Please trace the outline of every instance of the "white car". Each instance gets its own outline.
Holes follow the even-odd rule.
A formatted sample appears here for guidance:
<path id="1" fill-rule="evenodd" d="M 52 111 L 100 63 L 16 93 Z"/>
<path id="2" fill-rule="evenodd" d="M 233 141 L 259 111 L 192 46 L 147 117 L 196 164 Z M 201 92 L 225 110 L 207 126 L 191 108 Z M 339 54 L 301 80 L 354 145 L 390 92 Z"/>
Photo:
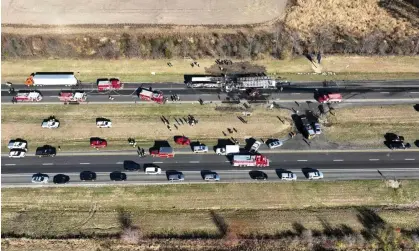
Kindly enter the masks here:
<path id="1" fill-rule="evenodd" d="M 269 148 L 272 149 L 280 147 L 283 145 L 283 142 L 279 140 L 275 140 L 270 143 L 268 145 Z"/>
<path id="2" fill-rule="evenodd" d="M 9 149 L 20 149 L 27 150 L 27 143 L 25 141 L 17 140 L 10 140 L 8 146 Z"/>
<path id="3" fill-rule="evenodd" d="M 111 128 L 112 126 L 112 122 L 110 121 L 97 121 L 96 125 L 97 125 L 98 128 Z"/>
<path id="4" fill-rule="evenodd" d="M 22 149 L 12 149 L 9 153 L 9 158 L 22 158 L 26 156 L 26 151 Z"/>
<path id="5" fill-rule="evenodd" d="M 312 172 L 308 172 L 308 179 L 312 180 L 323 179 L 323 177 L 324 177 L 322 172 L 318 171 L 310 171 Z"/>
<path id="6" fill-rule="evenodd" d="M 295 174 L 291 172 L 283 172 L 285 173 L 281 173 L 281 180 L 294 181 L 298 180 L 297 179 L 297 178 L 296 174 Z"/>
<path id="7" fill-rule="evenodd" d="M 54 128 L 58 128 L 60 124 L 60 122 L 54 119 L 46 121 L 44 121 L 41 126 L 43 127 L 41 128 L 46 128 L 50 129 Z"/>
<path id="8" fill-rule="evenodd" d="M 37 173 L 32 176 L 32 183 L 48 183 L 49 177 L 47 174 Z"/>
<path id="9" fill-rule="evenodd" d="M 314 128 L 315 134 L 321 134 L 322 132 L 321 133 L 321 128 L 319 123 L 314 123 Z"/>
<path id="10" fill-rule="evenodd" d="M 257 152 L 260 147 L 262 143 L 260 141 L 256 141 L 251 147 L 250 152 L 253 153 Z"/>
<path id="11" fill-rule="evenodd" d="M 194 146 L 193 150 L 195 154 L 196 153 L 207 153 L 208 151 L 208 147 L 205 145 L 200 145 L 198 146 Z"/>
<path id="12" fill-rule="evenodd" d="M 146 167 L 145 169 L 145 173 L 148 174 L 161 174 L 161 168 L 157 167 Z"/>

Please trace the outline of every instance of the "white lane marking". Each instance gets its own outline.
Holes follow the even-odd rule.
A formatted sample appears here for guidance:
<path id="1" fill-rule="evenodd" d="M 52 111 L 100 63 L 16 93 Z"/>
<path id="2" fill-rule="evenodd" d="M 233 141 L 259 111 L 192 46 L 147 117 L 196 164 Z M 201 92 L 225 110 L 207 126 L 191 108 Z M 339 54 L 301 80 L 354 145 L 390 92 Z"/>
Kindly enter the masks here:
<path id="1" fill-rule="evenodd" d="M 293 95 L 300 95 L 300 93 L 290 93 Z"/>
<path id="2" fill-rule="evenodd" d="M 4 164 L 7 166 L 13 166 L 17 164 L 15 164 Z"/>
<path id="3" fill-rule="evenodd" d="M 160 164 L 164 162 L 162 162 L 153 162 L 151 163 Z"/>
<path id="4" fill-rule="evenodd" d="M 338 159 L 336 160 L 332 160 L 336 162 L 341 162 L 345 160 Z"/>
<path id="5" fill-rule="evenodd" d="M 414 161 L 416 159 L 404 159 L 407 161 Z"/>
<path id="6" fill-rule="evenodd" d="M 419 93 L 419 92 L 411 92 L 409 93 L 415 94 Z"/>
<path id="7" fill-rule="evenodd" d="M 80 165 L 89 165 L 91 163 L 80 163 Z"/>
<path id="8" fill-rule="evenodd" d="M 224 161 L 227 163 L 231 162 L 227 160 L 228 161 Z"/>
<path id="9" fill-rule="evenodd" d="M 123 164 L 123 162 L 118 162 L 115 164 Z"/>
<path id="10" fill-rule="evenodd" d="M 53 165 L 53 163 L 44 163 L 41 165 Z"/>
<path id="11" fill-rule="evenodd" d="M 381 92 L 379 93 L 387 94 L 390 92 Z"/>
<path id="12" fill-rule="evenodd" d="M 378 161 L 380 159 L 369 159 L 369 161 Z"/>
<path id="13" fill-rule="evenodd" d="M 307 160 L 296 160 L 299 162 L 305 162 L 309 160 Z"/>
<path id="14" fill-rule="evenodd" d="M 189 161 L 189 163 L 200 163 L 200 161 Z"/>

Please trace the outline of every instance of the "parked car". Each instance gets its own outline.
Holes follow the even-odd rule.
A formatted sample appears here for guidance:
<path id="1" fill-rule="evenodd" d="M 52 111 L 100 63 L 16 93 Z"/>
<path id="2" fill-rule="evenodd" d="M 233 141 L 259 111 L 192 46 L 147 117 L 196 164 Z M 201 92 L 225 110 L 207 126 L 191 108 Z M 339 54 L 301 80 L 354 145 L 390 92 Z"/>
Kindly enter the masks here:
<path id="1" fill-rule="evenodd" d="M 98 128 L 111 128 L 112 126 L 112 122 L 108 120 L 97 120 L 96 124 Z"/>
<path id="2" fill-rule="evenodd" d="M 8 148 L 11 149 L 20 149 L 27 150 L 27 142 L 25 140 L 19 139 L 15 139 L 17 140 L 10 140 L 8 144 Z"/>
<path id="3" fill-rule="evenodd" d="M 26 155 L 26 151 L 22 149 L 12 149 L 9 153 L 9 158 L 24 158 Z"/>
<path id="4" fill-rule="evenodd" d="M 322 133 L 321 128 L 319 123 L 314 123 L 314 128 L 315 134 L 321 134 Z"/>
<path id="5" fill-rule="evenodd" d="M 80 180 L 85 181 L 95 181 L 97 176 L 95 172 L 89 171 L 84 171 L 80 173 Z"/>
<path id="6" fill-rule="evenodd" d="M 52 157 L 56 156 L 56 148 L 49 145 L 45 145 L 41 147 L 37 147 L 35 155 L 41 157 Z"/>
<path id="7" fill-rule="evenodd" d="M 50 129 L 57 128 L 60 126 L 60 122 L 58 120 L 54 119 L 47 119 L 43 121 L 41 125 L 42 128 L 46 128 Z"/>
<path id="8" fill-rule="evenodd" d="M 190 139 L 184 136 L 179 136 L 178 138 L 177 136 L 175 140 L 176 144 L 183 145 L 190 145 Z"/>
<path id="9" fill-rule="evenodd" d="M 208 147 L 206 145 L 202 144 L 201 145 L 195 146 L 193 148 L 194 153 L 207 153 L 208 151 Z"/>
<path id="10" fill-rule="evenodd" d="M 107 146 L 107 141 L 105 139 L 97 138 L 91 138 L 90 141 L 90 146 L 94 148 L 103 148 Z"/>
<path id="11" fill-rule="evenodd" d="M 177 172 L 179 173 L 174 173 L 169 175 L 168 178 L 168 179 L 170 182 L 179 181 L 184 181 L 184 176 L 182 172 Z"/>
<path id="12" fill-rule="evenodd" d="M 48 183 L 49 177 L 47 174 L 37 173 L 32 176 L 32 183 L 46 183 L 44 184 Z"/>
<path id="13" fill-rule="evenodd" d="M 124 170 L 129 171 L 140 171 L 141 167 L 140 164 L 137 163 L 133 161 L 125 161 L 123 162 Z"/>
<path id="14" fill-rule="evenodd" d="M 266 180 L 268 179 L 268 175 L 265 173 L 261 171 L 250 171 L 249 174 L 252 179 L 257 180 Z"/>
<path id="15" fill-rule="evenodd" d="M 144 168 L 145 174 L 161 174 L 161 168 L 160 168 L 156 166 L 148 166 Z"/>
<path id="16" fill-rule="evenodd" d="M 207 181 L 220 181 L 220 176 L 215 172 L 211 172 L 213 173 L 208 173 L 204 175 L 204 180 Z"/>
<path id="17" fill-rule="evenodd" d="M 253 145 L 251 147 L 250 152 L 252 153 L 256 153 L 260 147 L 262 143 L 259 141 L 255 141 Z"/>
<path id="18" fill-rule="evenodd" d="M 307 175 L 308 179 L 312 180 L 323 179 L 323 177 L 324 177 L 322 172 L 318 171 L 311 171 L 307 173 Z"/>
<path id="19" fill-rule="evenodd" d="M 385 137 L 386 139 L 389 143 L 392 142 L 404 142 L 404 137 L 393 133 L 386 133 Z"/>
<path id="20" fill-rule="evenodd" d="M 281 175 L 280 179 L 282 180 L 291 181 L 296 181 L 297 179 L 297 178 L 296 174 L 295 174 L 291 172 L 285 172 L 281 173 Z"/>
<path id="21" fill-rule="evenodd" d="M 110 180 L 115 181 L 126 181 L 127 179 L 127 175 L 124 173 L 117 171 L 113 171 L 115 172 L 110 173 Z"/>
<path id="22" fill-rule="evenodd" d="M 53 183 L 56 184 L 64 184 L 69 182 L 70 181 L 70 177 L 66 175 L 62 174 L 58 174 L 53 177 Z"/>
<path id="23" fill-rule="evenodd" d="M 393 141 L 395 142 L 390 142 L 388 145 L 391 150 L 400 149 L 407 149 L 411 147 L 410 143 L 405 143 L 398 141 Z"/>
<path id="24" fill-rule="evenodd" d="M 282 146 L 283 144 L 283 142 L 277 139 L 274 140 L 268 144 L 268 146 L 270 149 L 274 149 Z"/>

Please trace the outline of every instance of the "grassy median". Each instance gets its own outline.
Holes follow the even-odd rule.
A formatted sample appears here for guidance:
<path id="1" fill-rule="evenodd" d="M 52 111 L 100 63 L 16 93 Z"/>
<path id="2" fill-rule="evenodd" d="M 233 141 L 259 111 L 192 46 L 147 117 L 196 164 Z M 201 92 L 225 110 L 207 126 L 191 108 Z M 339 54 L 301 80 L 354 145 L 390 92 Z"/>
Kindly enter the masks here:
<path id="1" fill-rule="evenodd" d="M 131 149 L 127 141 L 129 137 L 135 138 L 140 146 L 150 147 L 154 144 L 154 140 L 166 140 L 173 144 L 173 137 L 177 135 L 186 135 L 193 141 L 198 140 L 209 145 L 215 143 L 217 139 L 233 137 L 243 141 L 245 137 L 251 136 L 256 137 L 280 137 L 286 135 L 290 128 L 290 120 L 289 115 L 286 111 L 276 110 L 269 110 L 264 106 L 254 106 L 253 115 L 246 118 L 248 123 L 241 122 L 237 117 L 241 115 L 243 105 L 218 105 L 208 104 L 203 106 L 198 104 L 164 105 L 147 105 L 139 104 L 121 105 L 117 104 L 101 105 L 92 104 L 75 106 L 56 105 L 12 106 L 2 106 L 2 137 L 3 151 L 7 151 L 7 143 L 10 139 L 23 138 L 29 142 L 30 151 L 34 150 L 36 146 L 45 144 L 60 145 L 63 151 L 84 151 L 89 150 L 89 137 L 101 137 L 108 141 L 109 149 L 121 150 L 126 149 Z M 47 129 L 41 128 L 41 121 L 53 115 L 60 121 L 61 125 L 59 129 Z M 105 128 L 101 129 L 96 127 L 96 121 L 99 116 L 112 120 L 113 128 Z M 190 126 L 184 121 L 178 124 L 175 120 L 186 119 L 188 115 L 193 115 L 199 122 L 194 126 Z M 171 132 L 159 118 L 163 115 L 170 121 Z M 235 128 L 238 132 L 228 133 L 227 128 Z M 229 135 L 224 137 L 223 132 Z M 284 123 L 279 120 L 278 115 Z"/>
<path id="2" fill-rule="evenodd" d="M 148 237 L 200 236 L 204 237 L 217 236 L 220 230 L 217 222 L 222 220 L 239 235 L 245 236 L 263 234 L 271 235 L 293 229 L 297 223 L 308 229 L 321 231 L 326 223 L 335 227 L 344 224 L 355 230 L 361 230 L 364 224 L 359 221 L 359 215 L 366 212 L 358 208 L 362 206 L 377 207 L 388 206 L 377 213 L 383 220 L 399 228 L 408 229 L 417 227 L 416 219 L 419 215 L 419 211 L 409 209 L 419 200 L 419 181 L 402 181 L 402 187 L 396 190 L 387 187 L 383 181 L 347 181 L 343 182 L 322 182 L 226 184 L 139 186 L 29 189 L 30 188 L 2 189 L 2 235 L 26 236 L 35 238 L 46 237 L 62 237 L 74 235 L 89 236 L 113 236 L 121 232 L 122 224 L 129 224 L 140 228 L 143 234 Z M 405 205 L 399 211 L 394 205 Z"/>
<path id="3" fill-rule="evenodd" d="M 104 60 L 46 60 L 12 60 L 2 62 L 2 80 L 21 83 L 33 72 L 48 71 L 73 71 L 77 73 L 79 79 L 86 82 L 93 81 L 100 77 L 120 77 L 124 82 L 183 82 L 183 74 L 206 74 L 206 69 L 214 65 L 214 59 L 199 59 L 200 67 L 190 67 L 190 60 L 145 60 L 140 59 Z M 250 63 L 266 67 L 266 72 L 292 80 L 358 80 L 381 79 L 419 79 L 419 57 L 400 56 L 396 57 L 366 57 L 324 56 L 322 64 L 314 66 L 305 57 L 300 57 L 290 60 L 264 60 L 254 61 Z M 333 72 L 337 75 L 310 74 L 316 72 Z M 166 66 L 168 61 L 172 63 L 173 67 Z"/>
<path id="4" fill-rule="evenodd" d="M 393 133 L 404 136 L 406 142 L 409 142 L 413 145 L 419 138 L 419 113 L 414 107 L 414 105 L 396 105 L 392 106 L 371 106 L 347 108 L 334 110 L 333 112 L 328 114 L 324 122 L 325 127 L 324 131 L 328 140 L 342 145 L 360 147 L 376 147 L 383 146 L 385 140 L 384 135 L 387 133 Z"/>

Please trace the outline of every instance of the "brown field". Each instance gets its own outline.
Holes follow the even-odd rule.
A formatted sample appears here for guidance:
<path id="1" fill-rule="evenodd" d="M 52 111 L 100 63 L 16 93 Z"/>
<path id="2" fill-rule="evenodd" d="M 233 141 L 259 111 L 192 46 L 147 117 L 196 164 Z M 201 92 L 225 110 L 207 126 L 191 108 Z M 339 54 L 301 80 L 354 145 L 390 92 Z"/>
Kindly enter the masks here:
<path id="1" fill-rule="evenodd" d="M 276 1 L 270 0 L 236 0 L 227 2 L 222 0 L 204 1 L 195 1 L 191 0 L 183 1 L 165 1 L 161 0 L 155 1 L 150 0 L 146 1 L 121 1 L 117 2 L 106 0 L 95 1 L 90 3 L 78 0 L 73 1 L 53 0 L 38 1 L 34 0 L 4 0 L 1 5 L 2 9 L 2 24 L 11 24 L 50 25 L 91 24 L 163 24 L 186 25 L 206 25 L 211 24 L 226 25 L 249 24 L 266 22 L 277 18 L 283 14 L 287 0 Z"/>
<path id="2" fill-rule="evenodd" d="M 176 185 L 73 188 L 17 189 L 2 189 L 2 234 L 8 236 L 25 236 L 37 238 L 44 237 L 62 237 L 74 235 L 92 236 L 117 235 L 121 230 L 122 218 L 132 226 L 139 227 L 145 237 L 168 237 L 191 236 L 200 237 L 219 236 L 220 227 L 214 222 L 214 217 L 221 219 L 239 236 L 262 235 L 272 235 L 294 230 L 297 223 L 308 229 L 315 231 L 325 231 L 325 226 L 338 227 L 345 225 L 356 232 L 366 227 L 357 217 L 368 213 L 356 207 L 364 206 L 377 207 L 390 206 L 377 211 L 379 217 L 393 226 L 408 230 L 417 227 L 419 212 L 416 208 L 419 197 L 419 181 L 403 181 L 403 187 L 395 191 L 388 187 L 381 181 L 349 181 L 347 182 L 310 182 L 292 183 Z M 395 205 L 401 205 L 397 210 Z"/>
<path id="3" fill-rule="evenodd" d="M 398 105 L 394 106 L 386 106 L 360 107 L 339 109 L 334 111 L 334 116 L 329 114 L 325 122 L 326 126 L 324 130 L 328 140 L 346 145 L 362 146 L 366 147 L 371 146 L 382 146 L 385 140 L 383 136 L 387 133 L 395 133 L 404 136 L 406 141 L 412 144 L 419 139 L 419 132 L 417 128 L 419 127 L 419 112 L 414 109 L 412 105 Z"/>
<path id="4" fill-rule="evenodd" d="M 237 117 L 242 114 L 238 105 L 226 106 L 218 105 L 218 107 L 236 110 L 234 111 L 216 110 L 217 105 L 189 105 L 185 104 L 160 106 L 156 105 L 106 105 L 108 106 L 91 104 L 80 106 L 47 105 L 43 106 L 2 106 L 2 141 L 3 147 L 12 138 L 23 138 L 33 145 L 45 144 L 60 145 L 63 150 L 89 150 L 89 137 L 99 137 L 107 139 L 110 148 L 121 149 L 128 146 L 127 139 L 132 136 L 141 145 L 147 145 L 151 148 L 153 140 L 167 140 L 172 143 L 175 135 L 187 135 L 192 141 L 197 140 L 209 144 L 213 143 L 219 138 L 225 138 L 221 131 L 227 132 L 227 128 L 236 128 L 238 132 L 230 135 L 242 140 L 247 136 L 259 137 L 282 136 L 288 133 L 290 128 L 290 118 L 286 112 L 277 110 L 271 111 L 264 108 L 256 108 L 246 124 L 242 123 Z M 54 114 L 61 124 L 59 129 L 42 129 L 40 125 L 43 118 L 47 118 Z M 200 122 L 194 127 L 187 125 L 178 125 L 178 130 L 174 128 L 175 118 L 186 118 L 190 113 Z M 96 128 L 96 118 L 102 116 L 109 119 L 113 122 L 113 128 L 100 129 Z M 161 114 L 171 121 L 172 131 L 168 130 L 164 123 L 160 119 Z M 286 123 L 281 123 L 276 116 L 280 116 Z"/>

